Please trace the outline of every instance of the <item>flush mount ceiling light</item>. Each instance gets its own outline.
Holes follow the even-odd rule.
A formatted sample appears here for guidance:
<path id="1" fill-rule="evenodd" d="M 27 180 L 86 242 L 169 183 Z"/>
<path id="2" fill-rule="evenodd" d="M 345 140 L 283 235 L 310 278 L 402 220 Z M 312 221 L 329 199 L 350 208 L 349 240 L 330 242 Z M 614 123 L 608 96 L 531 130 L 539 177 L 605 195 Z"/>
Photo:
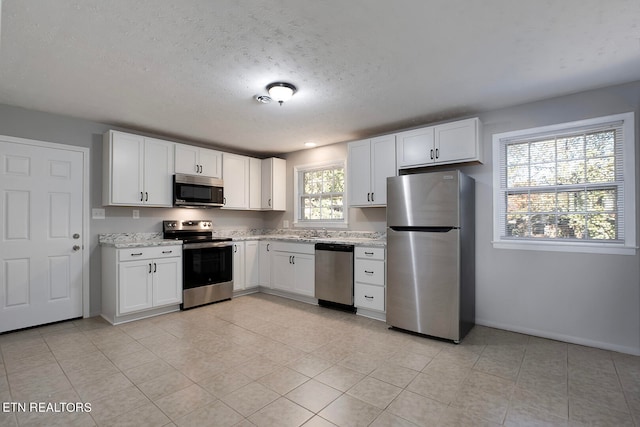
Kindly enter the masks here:
<path id="1" fill-rule="evenodd" d="M 269 94 L 270 98 L 278 102 L 282 107 L 282 104 L 290 99 L 297 90 L 295 86 L 289 83 L 281 82 L 276 82 L 269 84 L 266 88 Z"/>
<path id="2" fill-rule="evenodd" d="M 315 142 L 309 141 L 304 143 L 304 146 L 310 148 L 316 147 L 317 144 Z"/>

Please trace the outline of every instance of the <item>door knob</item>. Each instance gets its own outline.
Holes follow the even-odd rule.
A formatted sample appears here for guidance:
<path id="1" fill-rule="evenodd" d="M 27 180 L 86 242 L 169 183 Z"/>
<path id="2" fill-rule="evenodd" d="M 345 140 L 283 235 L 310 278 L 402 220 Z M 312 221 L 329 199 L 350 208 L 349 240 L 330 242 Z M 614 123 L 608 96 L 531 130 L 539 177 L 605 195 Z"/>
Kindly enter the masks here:
<path id="1" fill-rule="evenodd" d="M 74 252 L 76 252 L 80 250 L 80 246 L 78 245 L 74 245 L 72 248 Z"/>

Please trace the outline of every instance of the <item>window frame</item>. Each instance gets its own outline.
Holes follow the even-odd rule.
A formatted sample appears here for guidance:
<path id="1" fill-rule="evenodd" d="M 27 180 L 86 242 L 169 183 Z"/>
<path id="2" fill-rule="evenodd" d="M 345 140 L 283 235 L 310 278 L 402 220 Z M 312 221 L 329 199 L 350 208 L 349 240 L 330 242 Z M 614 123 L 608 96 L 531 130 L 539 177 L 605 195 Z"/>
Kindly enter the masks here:
<path id="1" fill-rule="evenodd" d="M 501 133 L 493 135 L 492 147 L 493 155 L 493 247 L 500 249 L 530 250 L 560 252 L 590 253 L 635 255 L 637 251 L 636 240 L 636 217 L 635 142 L 635 119 L 634 112 L 630 112 L 576 121 Z M 622 180 L 624 185 L 623 198 L 622 223 L 624 240 L 620 242 L 594 241 L 568 241 L 548 239 L 511 239 L 503 236 L 504 231 L 501 227 L 501 215 L 506 214 L 506 197 L 507 189 L 501 187 L 502 165 L 501 159 L 502 147 L 510 141 L 516 140 L 533 140 L 543 135 L 551 137 L 572 131 L 621 121 L 622 135 Z"/>
<path id="2" fill-rule="evenodd" d="M 347 179 L 347 164 L 346 159 L 338 159 L 308 164 L 294 166 L 294 214 L 293 226 L 304 228 L 348 228 Z M 301 205 L 301 175 L 305 172 L 321 169 L 327 169 L 330 168 L 343 168 L 344 172 L 344 190 L 342 194 L 343 198 L 343 220 L 305 220 L 301 218 L 303 210 Z"/>

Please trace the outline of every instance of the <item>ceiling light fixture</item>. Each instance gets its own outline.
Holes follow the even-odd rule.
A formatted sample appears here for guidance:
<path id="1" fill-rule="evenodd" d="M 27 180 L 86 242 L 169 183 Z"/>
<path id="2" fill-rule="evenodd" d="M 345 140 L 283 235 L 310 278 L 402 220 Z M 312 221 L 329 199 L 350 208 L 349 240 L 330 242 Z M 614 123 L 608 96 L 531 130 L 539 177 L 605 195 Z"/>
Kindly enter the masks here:
<path id="1" fill-rule="evenodd" d="M 270 98 L 277 101 L 281 105 L 288 100 L 296 93 L 297 89 L 295 86 L 289 83 L 281 82 L 276 82 L 269 84 L 266 88 L 269 93 Z"/>
<path id="2" fill-rule="evenodd" d="M 314 142 L 306 142 L 305 141 L 304 146 L 309 148 L 316 147 L 317 144 Z"/>

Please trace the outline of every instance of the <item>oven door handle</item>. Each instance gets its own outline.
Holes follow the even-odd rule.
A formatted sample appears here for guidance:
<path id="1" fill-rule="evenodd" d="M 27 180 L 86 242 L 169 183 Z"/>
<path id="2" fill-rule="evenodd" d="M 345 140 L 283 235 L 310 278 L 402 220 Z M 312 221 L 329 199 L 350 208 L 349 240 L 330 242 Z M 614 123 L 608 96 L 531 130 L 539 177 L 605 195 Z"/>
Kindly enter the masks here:
<path id="1" fill-rule="evenodd" d="M 215 248 L 231 247 L 233 244 L 233 242 L 202 242 L 200 243 L 189 243 L 183 244 L 183 250 L 190 249 L 213 248 Z"/>

